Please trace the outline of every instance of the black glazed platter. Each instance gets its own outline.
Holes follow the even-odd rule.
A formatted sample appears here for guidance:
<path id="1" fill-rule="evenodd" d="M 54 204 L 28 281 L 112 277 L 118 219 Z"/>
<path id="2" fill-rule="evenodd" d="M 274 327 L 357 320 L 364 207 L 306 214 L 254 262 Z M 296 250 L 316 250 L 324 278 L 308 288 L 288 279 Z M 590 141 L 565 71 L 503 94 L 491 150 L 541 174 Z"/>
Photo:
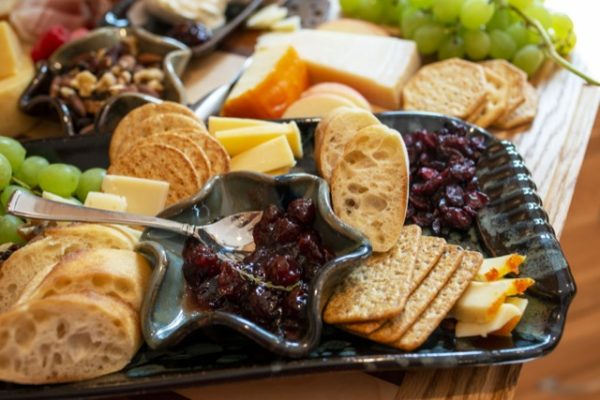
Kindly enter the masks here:
<path id="1" fill-rule="evenodd" d="M 162 390 L 178 386 L 202 385 L 280 375 L 301 374 L 339 370 L 360 370 L 373 371 L 401 369 L 496 365 L 523 362 L 543 356 L 553 350 L 562 335 L 568 307 L 576 292 L 574 280 L 530 175 L 521 157 L 510 142 L 497 140 L 485 131 L 473 126 L 469 134 L 484 136 L 487 147 L 479 161 L 477 173 L 481 188 L 490 198 L 489 204 L 479 212 L 478 226 L 465 234 L 451 235 L 447 240 L 467 248 L 482 251 L 487 257 L 517 252 L 527 255 L 527 261 L 522 267 L 522 275 L 534 278 L 536 282 L 526 293 L 529 304 L 522 320 L 511 338 L 455 338 L 451 332 L 438 328 L 425 344 L 415 352 L 404 352 L 350 335 L 328 325 L 324 325 L 320 344 L 304 358 L 291 359 L 275 355 L 243 336 L 227 328 L 215 326 L 209 327 L 192 335 L 175 347 L 162 350 L 151 350 L 145 345 L 126 368 L 119 372 L 97 379 L 68 384 L 39 387 L 0 383 L 0 399 L 32 399 L 95 396 Z M 55 162 L 61 161 L 85 168 L 108 165 L 107 152 L 110 136 L 97 134 L 25 142 L 28 153 L 42 155 Z M 377 115 L 381 122 L 404 133 L 420 129 L 437 130 L 450 118 L 441 115 L 410 112 L 390 112 Z M 313 135 L 318 119 L 297 120 L 303 136 L 305 156 L 295 168 L 296 172 L 316 173 L 313 155 Z"/>

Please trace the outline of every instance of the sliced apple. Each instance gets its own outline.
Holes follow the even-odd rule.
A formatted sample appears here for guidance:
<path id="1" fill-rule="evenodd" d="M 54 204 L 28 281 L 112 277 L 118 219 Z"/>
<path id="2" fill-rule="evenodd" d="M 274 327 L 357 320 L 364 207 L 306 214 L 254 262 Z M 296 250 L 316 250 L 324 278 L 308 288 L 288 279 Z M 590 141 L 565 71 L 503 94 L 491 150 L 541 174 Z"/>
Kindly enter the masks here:
<path id="1" fill-rule="evenodd" d="M 371 107 L 369 103 L 361 93 L 349 86 L 344 84 L 332 82 L 323 82 L 310 87 L 302 94 L 302 98 L 321 93 L 326 94 L 331 94 L 343 97 L 350 101 L 358 107 L 371 111 Z"/>
<path id="2" fill-rule="evenodd" d="M 351 101 L 343 97 L 337 95 L 320 93 L 309 96 L 300 99 L 290 105 L 283 114 L 283 118 L 297 118 L 320 117 L 326 115 L 333 110 L 339 107 L 345 107 L 358 108 Z"/>

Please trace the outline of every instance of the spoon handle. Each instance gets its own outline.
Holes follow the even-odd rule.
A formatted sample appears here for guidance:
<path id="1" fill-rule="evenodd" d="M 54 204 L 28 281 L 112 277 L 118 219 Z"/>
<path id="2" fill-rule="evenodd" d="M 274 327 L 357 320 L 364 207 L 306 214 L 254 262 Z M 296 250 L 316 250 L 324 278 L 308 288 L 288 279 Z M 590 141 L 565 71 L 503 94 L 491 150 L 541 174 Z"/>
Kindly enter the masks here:
<path id="1" fill-rule="evenodd" d="M 17 190 L 12 195 L 9 201 L 7 208 L 8 213 L 19 216 L 31 219 L 38 219 L 58 221 L 66 221 L 89 222 L 131 225 L 135 225 L 162 229 L 179 233 L 185 235 L 194 235 L 194 226 L 160 218 L 91 208 L 53 201 L 41 198 L 32 194 Z"/>

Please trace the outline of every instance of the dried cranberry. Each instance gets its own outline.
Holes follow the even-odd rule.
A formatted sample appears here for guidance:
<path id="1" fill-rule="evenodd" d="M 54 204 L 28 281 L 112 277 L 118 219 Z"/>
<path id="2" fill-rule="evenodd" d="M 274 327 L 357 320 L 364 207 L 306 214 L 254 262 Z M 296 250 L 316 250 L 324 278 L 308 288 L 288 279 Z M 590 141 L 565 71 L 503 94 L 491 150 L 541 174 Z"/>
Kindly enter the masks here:
<path id="1" fill-rule="evenodd" d="M 302 230 L 299 224 L 286 217 L 282 217 L 277 220 L 274 224 L 273 229 L 273 239 L 277 242 L 282 243 L 286 243 L 290 242 L 295 241 L 298 236 Z"/>
<path id="2" fill-rule="evenodd" d="M 464 202 L 463 198 L 464 194 L 463 189 L 459 185 L 453 184 L 455 185 L 450 185 L 446 186 L 445 191 L 445 197 L 448 203 L 453 206 L 458 207 L 463 206 Z"/>
<path id="3" fill-rule="evenodd" d="M 269 319 L 272 317 L 277 317 L 276 313 L 278 310 L 278 299 L 275 293 L 263 286 L 257 286 L 248 294 L 248 310 L 251 314 L 264 321 Z"/>
<path id="4" fill-rule="evenodd" d="M 439 172 L 435 169 L 430 168 L 426 167 L 423 167 L 419 169 L 418 174 L 421 179 L 425 180 L 429 180 L 434 178 L 438 176 Z"/>
<path id="5" fill-rule="evenodd" d="M 300 198 L 290 202 L 287 208 L 287 212 L 290 217 L 295 220 L 301 224 L 306 225 L 313 224 L 315 217 L 315 207 L 311 199 L 304 199 Z"/>
<path id="6" fill-rule="evenodd" d="M 300 267 L 292 257 L 281 255 L 276 255 L 270 259 L 265 268 L 267 278 L 273 283 L 277 285 L 287 286 L 295 284 L 301 277 L 302 271 Z"/>
<path id="7" fill-rule="evenodd" d="M 318 236 L 313 232 L 306 232 L 301 234 L 298 240 L 298 248 L 301 254 L 303 254 L 310 261 L 319 263 L 323 262 L 324 258 Z"/>
<path id="8" fill-rule="evenodd" d="M 261 221 L 267 221 L 265 222 L 270 223 L 274 222 L 283 215 L 283 211 L 278 207 L 275 205 L 269 205 L 263 212 L 262 216 Z"/>
<path id="9" fill-rule="evenodd" d="M 242 299 L 244 297 L 247 287 L 246 283 L 238 271 L 237 272 L 231 262 L 223 262 L 221 272 L 218 276 L 218 291 L 221 296 L 233 301 Z"/>
<path id="10" fill-rule="evenodd" d="M 433 214 L 429 212 L 421 212 L 414 214 L 412 217 L 412 221 L 418 225 L 422 227 L 429 227 L 433 221 Z"/>
<path id="11" fill-rule="evenodd" d="M 459 208 L 453 207 L 443 207 L 439 209 L 442 218 L 448 225 L 454 228 L 461 230 L 465 230 L 469 228 L 472 224 L 472 219 L 466 212 Z"/>
<path id="12" fill-rule="evenodd" d="M 481 209 L 486 205 L 489 200 L 488 196 L 481 192 L 477 191 L 471 191 L 466 194 L 466 203 L 470 208 L 475 209 Z"/>
<path id="13" fill-rule="evenodd" d="M 308 296 L 307 289 L 305 286 L 297 286 L 285 297 L 283 305 L 283 311 L 287 316 L 291 316 L 295 318 L 299 318 L 303 317 L 306 308 Z"/>
<path id="14" fill-rule="evenodd" d="M 206 246 L 199 244 L 194 244 L 186 247 L 184 251 L 184 262 L 183 271 L 186 281 L 195 286 L 205 279 L 216 275 L 220 273 L 221 262 L 215 252 Z"/>

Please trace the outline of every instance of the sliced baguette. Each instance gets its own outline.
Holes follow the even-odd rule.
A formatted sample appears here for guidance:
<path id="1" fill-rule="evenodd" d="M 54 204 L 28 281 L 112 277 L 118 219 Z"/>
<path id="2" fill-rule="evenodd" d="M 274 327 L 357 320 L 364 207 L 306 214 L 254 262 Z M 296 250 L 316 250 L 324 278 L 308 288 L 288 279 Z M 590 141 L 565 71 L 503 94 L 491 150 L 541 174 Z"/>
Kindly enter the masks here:
<path id="1" fill-rule="evenodd" d="M 83 380 L 97 377 L 122 369 L 131 359 L 141 345 L 141 336 L 138 314 L 127 305 L 113 298 L 88 292 L 55 296 L 45 299 L 28 302 L 0 315 L 0 380 L 25 384 L 44 384 Z"/>
<path id="2" fill-rule="evenodd" d="M 146 259 L 141 255 L 131 250 L 107 249 L 93 249 L 69 253 L 65 256 L 54 267 L 38 286 L 30 293 L 26 289 L 16 304 L 22 304 L 26 302 L 45 299 L 56 295 L 90 291 L 112 297 L 127 304 L 138 313 L 140 309 L 142 301 L 151 273 L 151 269 Z"/>
<path id="3" fill-rule="evenodd" d="M 46 230 L 41 236 L 11 255 L 0 267 L 0 313 L 8 310 L 18 299 L 28 286 L 30 291 L 37 286 L 60 259 L 69 252 L 93 248 L 109 248 L 133 250 L 136 243 L 131 236 L 113 227 L 96 224 L 77 224 L 68 226 L 63 226 Z"/>
<path id="4" fill-rule="evenodd" d="M 409 177 L 408 158 L 405 145 L 399 133 L 382 125 L 372 125 L 360 130 L 345 146 L 342 156 L 334 168 L 331 183 L 332 200 L 335 213 L 342 220 L 365 234 L 370 241 L 374 251 L 381 252 L 389 251 L 398 242 L 404 223 L 408 200 L 408 183 Z"/>

